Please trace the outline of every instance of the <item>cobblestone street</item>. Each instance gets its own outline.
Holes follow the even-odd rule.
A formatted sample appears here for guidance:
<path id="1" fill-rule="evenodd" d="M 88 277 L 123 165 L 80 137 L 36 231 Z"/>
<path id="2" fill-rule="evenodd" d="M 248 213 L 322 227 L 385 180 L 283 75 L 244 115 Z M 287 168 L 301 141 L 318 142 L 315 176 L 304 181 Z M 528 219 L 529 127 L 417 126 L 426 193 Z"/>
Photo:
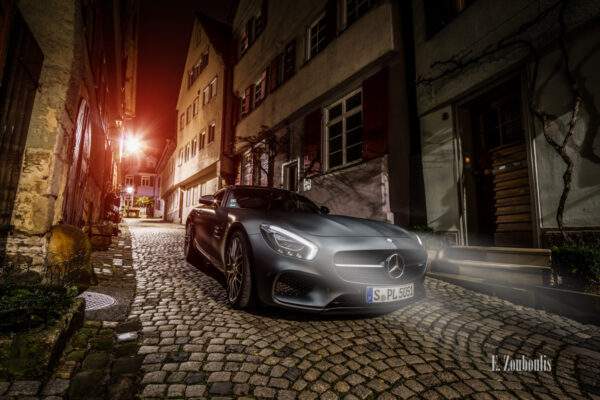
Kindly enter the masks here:
<path id="1" fill-rule="evenodd" d="M 549 399 L 582 398 L 600 399 L 600 328 L 472 292 L 457 286 L 433 279 L 426 280 L 427 298 L 392 313 L 374 317 L 324 317 L 264 309 L 249 313 L 231 309 L 227 304 L 224 290 L 217 282 L 186 262 L 182 250 L 184 231 L 183 226 L 140 222 L 130 225 L 137 290 L 131 310 L 132 317 L 139 317 L 142 327 L 138 353 L 143 356 L 141 398 L 200 398 L 220 396 L 292 399 L 379 398 L 461 398 L 470 396 L 481 399 L 545 398 Z M 492 372 L 492 358 L 495 354 L 534 359 L 545 356 L 551 360 L 552 372 Z"/>

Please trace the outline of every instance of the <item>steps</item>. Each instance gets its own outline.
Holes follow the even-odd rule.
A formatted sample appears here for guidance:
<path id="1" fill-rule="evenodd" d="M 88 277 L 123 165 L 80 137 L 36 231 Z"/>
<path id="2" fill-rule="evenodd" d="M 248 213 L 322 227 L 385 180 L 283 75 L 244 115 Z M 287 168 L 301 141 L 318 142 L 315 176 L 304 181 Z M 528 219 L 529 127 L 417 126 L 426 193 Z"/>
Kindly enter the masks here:
<path id="1" fill-rule="evenodd" d="M 506 285 L 512 287 L 543 286 L 548 285 L 551 273 L 550 260 L 551 251 L 544 249 L 509 248 L 497 247 L 463 246 L 454 246 L 446 249 L 439 255 L 438 259 L 432 261 L 430 272 L 441 274 L 446 277 L 451 276 L 462 279 L 469 278 L 476 278 L 483 283 Z"/>

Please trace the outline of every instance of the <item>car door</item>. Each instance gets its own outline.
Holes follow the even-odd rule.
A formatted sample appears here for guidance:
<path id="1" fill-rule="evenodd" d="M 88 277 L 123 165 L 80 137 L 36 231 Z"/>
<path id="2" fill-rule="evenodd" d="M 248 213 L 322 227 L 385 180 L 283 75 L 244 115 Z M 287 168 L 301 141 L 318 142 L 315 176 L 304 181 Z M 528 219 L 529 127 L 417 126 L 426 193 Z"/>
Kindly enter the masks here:
<path id="1" fill-rule="evenodd" d="M 204 204 L 201 202 L 199 206 L 193 211 L 194 230 L 194 234 L 197 244 L 204 255 L 213 258 L 212 243 L 212 234 L 216 220 L 217 201 L 215 196 L 215 200 L 210 204 Z M 213 263 L 220 260 L 209 260 Z M 205 199 L 210 196 L 203 196 L 203 199 Z"/>
<path id="2" fill-rule="evenodd" d="M 228 219 L 227 207 L 224 207 L 224 203 L 223 200 L 226 194 L 227 190 L 222 190 L 215 194 L 215 205 L 214 212 L 210 217 L 210 222 L 207 226 L 207 231 L 209 247 L 209 255 L 221 263 L 220 252 L 221 243 Z"/>

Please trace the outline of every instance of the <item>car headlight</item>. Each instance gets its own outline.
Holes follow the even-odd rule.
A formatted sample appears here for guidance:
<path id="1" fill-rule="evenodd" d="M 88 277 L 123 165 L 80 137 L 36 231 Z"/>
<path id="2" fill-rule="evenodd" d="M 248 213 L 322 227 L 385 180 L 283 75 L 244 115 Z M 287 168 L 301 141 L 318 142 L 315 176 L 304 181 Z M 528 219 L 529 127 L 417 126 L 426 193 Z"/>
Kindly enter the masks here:
<path id="1" fill-rule="evenodd" d="M 419 235 L 413 232 L 410 232 L 411 236 L 413 236 L 413 237 L 418 243 L 422 248 L 423 244 L 422 240 L 419 236 Z"/>
<path id="2" fill-rule="evenodd" d="M 310 260 L 314 259 L 318 251 L 318 247 L 313 243 L 294 233 L 274 225 L 261 224 L 260 226 L 263 236 L 270 247 L 279 253 L 292 257 L 306 260 Z"/>

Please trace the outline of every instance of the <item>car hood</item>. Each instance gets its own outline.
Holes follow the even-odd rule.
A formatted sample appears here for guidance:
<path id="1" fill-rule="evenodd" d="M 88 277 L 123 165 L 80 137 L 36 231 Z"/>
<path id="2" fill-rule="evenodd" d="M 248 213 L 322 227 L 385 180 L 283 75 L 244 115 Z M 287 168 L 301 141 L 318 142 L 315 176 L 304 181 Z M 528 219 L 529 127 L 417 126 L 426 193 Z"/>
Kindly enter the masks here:
<path id="1" fill-rule="evenodd" d="M 309 235 L 315 236 L 332 237 L 410 237 L 411 235 L 405 230 L 397 226 L 384 222 L 338 215 L 322 215 L 305 213 L 271 212 L 266 211 L 258 212 L 255 211 L 252 219 L 256 222 L 260 219 L 264 223 L 277 225 L 285 229 L 290 229 L 299 233 L 303 232 Z"/>

